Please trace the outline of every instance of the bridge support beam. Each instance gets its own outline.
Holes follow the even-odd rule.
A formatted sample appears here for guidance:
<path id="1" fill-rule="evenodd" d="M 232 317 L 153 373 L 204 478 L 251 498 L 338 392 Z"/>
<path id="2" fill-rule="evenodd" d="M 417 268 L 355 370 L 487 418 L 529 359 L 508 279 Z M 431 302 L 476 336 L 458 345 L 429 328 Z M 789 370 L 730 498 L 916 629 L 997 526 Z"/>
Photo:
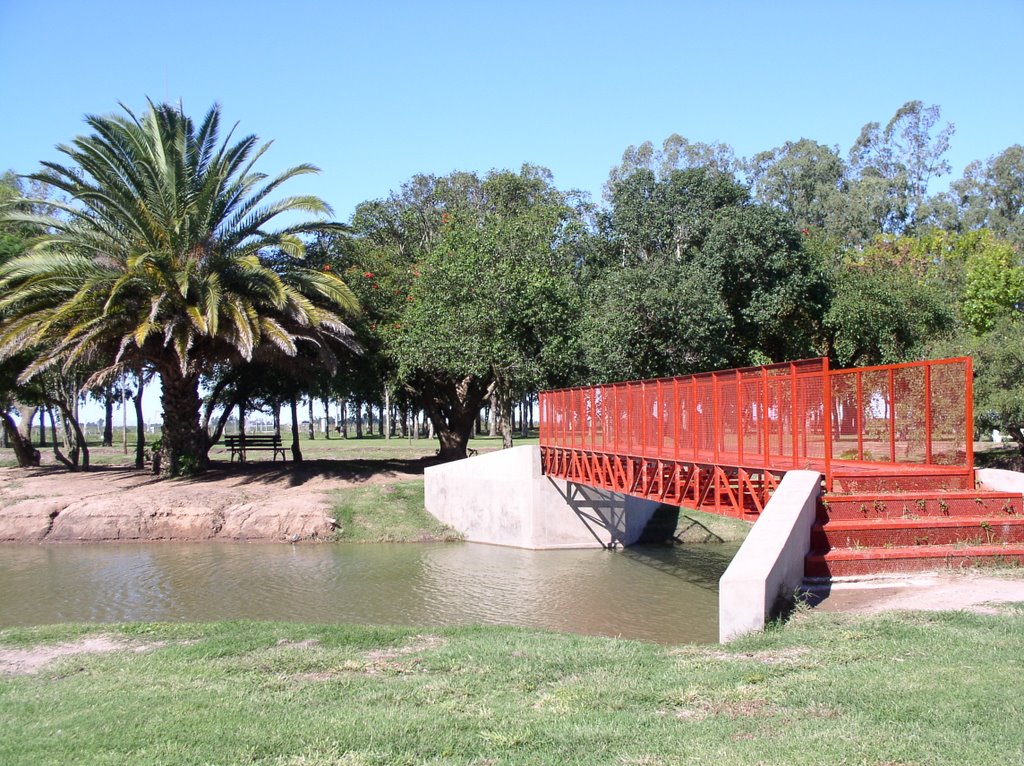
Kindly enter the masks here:
<path id="1" fill-rule="evenodd" d="M 538 446 L 528 445 L 427 468 L 425 472 L 425 507 L 432 515 L 462 533 L 467 541 L 537 549 L 618 547 L 636 542 L 660 503 L 543 476 L 541 465 L 541 452 Z"/>
<path id="2" fill-rule="evenodd" d="M 746 634 L 764 629 L 766 622 L 791 602 L 804 577 L 805 558 L 810 548 L 810 532 L 815 519 L 822 478 L 821 474 L 813 471 L 789 471 L 784 477 L 719 582 L 719 639 L 724 643 Z"/>

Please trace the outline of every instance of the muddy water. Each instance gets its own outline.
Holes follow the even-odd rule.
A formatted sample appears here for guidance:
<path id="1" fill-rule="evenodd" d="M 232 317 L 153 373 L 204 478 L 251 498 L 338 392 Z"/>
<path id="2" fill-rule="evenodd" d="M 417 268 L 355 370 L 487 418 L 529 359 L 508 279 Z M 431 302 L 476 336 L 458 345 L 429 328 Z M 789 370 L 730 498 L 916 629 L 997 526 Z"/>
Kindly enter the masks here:
<path id="1" fill-rule="evenodd" d="M 595 635 L 618 636 L 666 643 L 711 642 L 717 639 L 717 582 L 736 549 L 736 545 L 698 545 L 669 548 L 634 548 L 623 551 L 531 551 L 471 544 L 357 545 L 290 546 L 192 543 L 64 546 L 0 545 L 0 627 L 64 622 L 258 620 L 434 626 L 477 623 L 528 626 Z"/>

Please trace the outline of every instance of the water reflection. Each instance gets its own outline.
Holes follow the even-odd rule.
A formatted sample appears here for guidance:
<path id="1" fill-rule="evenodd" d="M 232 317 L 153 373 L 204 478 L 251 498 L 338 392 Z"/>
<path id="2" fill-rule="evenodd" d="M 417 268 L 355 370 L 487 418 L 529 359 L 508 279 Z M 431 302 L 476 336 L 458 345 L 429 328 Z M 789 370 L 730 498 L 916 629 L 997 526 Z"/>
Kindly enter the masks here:
<path id="1" fill-rule="evenodd" d="M 715 641 L 717 634 L 717 582 L 735 551 L 735 545 L 704 545 L 629 549 L 613 553 L 601 550 L 533 551 L 469 544 L 323 546 L 200 544 L 62 546 L 0 545 L 0 626 L 74 622 L 247 619 L 435 626 L 457 624 L 509 624 L 674 643 Z"/>

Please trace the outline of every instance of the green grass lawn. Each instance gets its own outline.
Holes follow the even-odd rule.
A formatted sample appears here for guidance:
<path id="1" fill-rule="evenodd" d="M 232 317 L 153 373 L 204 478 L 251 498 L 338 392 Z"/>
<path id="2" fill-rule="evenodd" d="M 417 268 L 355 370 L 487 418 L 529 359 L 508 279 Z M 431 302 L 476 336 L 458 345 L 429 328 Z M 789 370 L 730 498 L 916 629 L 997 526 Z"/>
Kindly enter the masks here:
<path id="1" fill-rule="evenodd" d="M 729 647 L 670 646 L 506 628 L 412 629 L 253 623 L 126 625 L 16 629 L 0 632 L 0 650 L 70 642 L 101 634 L 124 643 L 121 651 L 63 657 L 29 675 L 0 675 L 0 764 L 381 764 L 787 764 L 1007 764 L 1024 762 L 1024 708 L 1020 701 L 1024 608 L 1003 615 L 917 614 L 857 618 L 823 614 L 800 615 L 788 624 Z"/>
<path id="2" fill-rule="evenodd" d="M 459 533 L 439 521 L 424 509 L 424 479 L 412 479 L 336 490 L 332 492 L 334 517 L 337 521 L 336 541 L 361 543 L 454 541 L 463 539 Z"/>

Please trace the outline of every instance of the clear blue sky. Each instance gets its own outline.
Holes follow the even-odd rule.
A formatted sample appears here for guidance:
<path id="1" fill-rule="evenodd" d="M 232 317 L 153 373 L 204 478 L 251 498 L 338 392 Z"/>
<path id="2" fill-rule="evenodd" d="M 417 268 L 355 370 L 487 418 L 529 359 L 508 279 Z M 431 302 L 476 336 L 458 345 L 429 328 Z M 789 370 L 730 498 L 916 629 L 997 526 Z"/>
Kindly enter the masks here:
<path id="1" fill-rule="evenodd" d="M 323 174 L 294 183 L 289 191 L 320 194 L 345 221 L 360 201 L 385 196 L 414 174 L 513 167 L 529 161 L 550 168 L 560 189 L 583 189 L 598 198 L 608 172 L 629 145 L 678 133 L 693 141 L 725 141 L 743 157 L 803 137 L 839 146 L 844 155 L 866 121 L 886 122 L 903 103 L 914 98 L 941 106 L 944 120 L 957 125 L 949 158 L 957 178 L 966 164 L 1024 141 L 1024 84 L 1020 63 L 1024 0 L 901 2 L 506 2 L 229 2 L 182 0 L 173 3 L 0 0 L 0 105 L 0 168 L 29 173 L 42 159 L 59 159 L 54 146 L 84 131 L 83 114 L 116 112 L 118 100 L 142 110 L 146 99 L 180 101 L 198 117 L 216 100 L 239 129 L 276 142 L 260 167 L 270 173 L 304 161 L 318 165 Z"/>

